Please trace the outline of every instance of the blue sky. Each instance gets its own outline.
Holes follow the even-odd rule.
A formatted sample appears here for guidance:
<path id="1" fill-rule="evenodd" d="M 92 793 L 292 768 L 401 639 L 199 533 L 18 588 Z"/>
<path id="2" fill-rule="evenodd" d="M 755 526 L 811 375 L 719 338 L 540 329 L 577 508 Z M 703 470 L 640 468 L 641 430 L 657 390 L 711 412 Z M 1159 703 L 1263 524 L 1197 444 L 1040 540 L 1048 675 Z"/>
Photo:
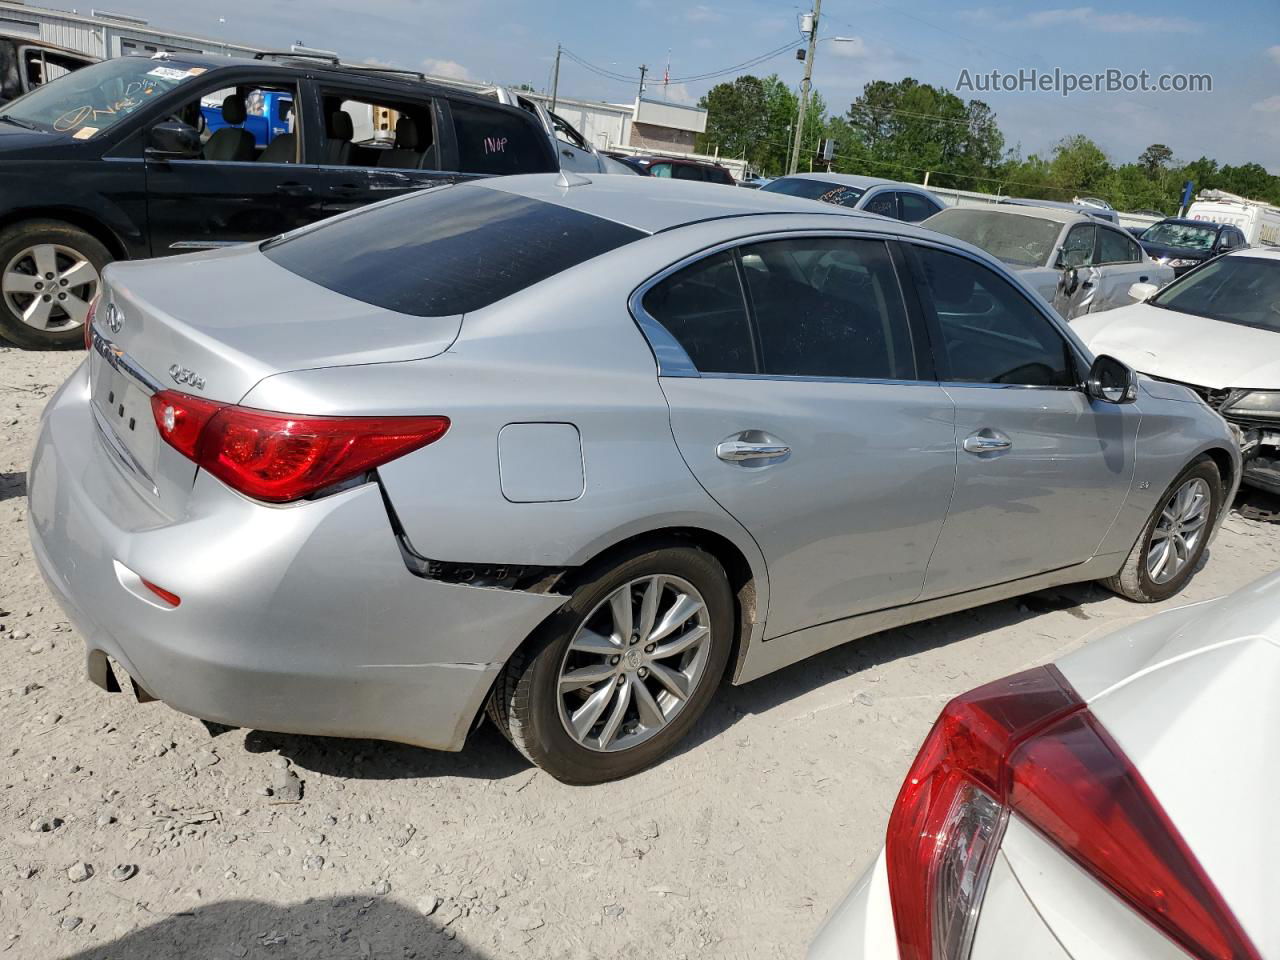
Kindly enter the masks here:
<path id="1" fill-rule="evenodd" d="M 1166 142 L 1181 160 L 1208 155 L 1224 163 L 1257 162 L 1280 174 L 1280 4 L 1273 0 L 1207 4 L 1200 0 L 1118 0 L 1118 5 L 1071 5 L 1071 0 L 1054 2 L 825 0 L 820 35 L 850 37 L 853 42 L 820 44 L 814 79 L 832 109 L 842 112 L 870 79 L 898 80 L 906 75 L 953 90 L 963 68 L 975 73 L 1023 68 L 1088 73 L 1114 68 L 1132 71 L 1211 73 L 1214 91 L 1201 94 L 1076 94 L 1066 100 L 1054 93 L 961 94 L 985 99 L 995 110 L 1010 146 L 1021 145 L 1022 153 L 1047 152 L 1062 136 L 1085 132 L 1117 161 L 1131 160 L 1151 142 Z M 556 42 L 611 72 L 638 77 L 639 64 L 646 62 L 659 80 L 670 50 L 672 77 L 698 75 L 738 63 L 786 43 L 808 2 L 745 0 L 586 2 L 519 0 L 228 0 L 115 0 L 110 9 L 145 16 L 155 25 L 257 45 L 285 47 L 295 41 L 338 51 L 353 62 L 368 58 L 478 80 L 547 87 Z M 562 65 L 560 90 L 563 95 L 629 101 L 637 83 L 606 79 L 566 60 Z M 752 70 L 777 73 L 797 85 L 803 66 L 789 52 Z M 696 100 L 715 80 L 672 85 L 667 92 L 674 99 Z M 662 84 L 654 82 L 647 93 L 660 96 Z"/>

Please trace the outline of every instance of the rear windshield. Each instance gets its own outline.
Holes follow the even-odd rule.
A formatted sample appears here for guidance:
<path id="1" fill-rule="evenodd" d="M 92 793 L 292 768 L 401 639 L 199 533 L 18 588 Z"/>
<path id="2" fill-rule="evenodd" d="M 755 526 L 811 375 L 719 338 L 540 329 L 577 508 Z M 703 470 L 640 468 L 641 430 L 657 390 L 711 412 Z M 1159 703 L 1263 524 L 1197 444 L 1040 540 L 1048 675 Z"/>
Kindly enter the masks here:
<path id="1" fill-rule="evenodd" d="M 446 316 L 475 311 L 594 257 L 647 235 L 636 229 L 561 206 L 489 188 L 465 185 L 434 188 L 263 244 L 263 253 L 281 267 L 336 293 L 397 312 L 422 317 Z"/>
<path id="2" fill-rule="evenodd" d="M 1063 225 L 1057 221 L 1040 218 L 1030 214 L 1019 214 L 970 208 L 948 208 L 923 221 L 922 226 L 975 245 L 1007 264 L 1017 267 L 1035 267 L 1047 265 Z"/>
<path id="3" fill-rule="evenodd" d="M 776 193 L 820 201 L 847 207 L 854 207 L 865 192 L 862 188 L 825 181 L 803 178 L 780 178 L 772 181 L 761 188 L 762 192 Z"/>

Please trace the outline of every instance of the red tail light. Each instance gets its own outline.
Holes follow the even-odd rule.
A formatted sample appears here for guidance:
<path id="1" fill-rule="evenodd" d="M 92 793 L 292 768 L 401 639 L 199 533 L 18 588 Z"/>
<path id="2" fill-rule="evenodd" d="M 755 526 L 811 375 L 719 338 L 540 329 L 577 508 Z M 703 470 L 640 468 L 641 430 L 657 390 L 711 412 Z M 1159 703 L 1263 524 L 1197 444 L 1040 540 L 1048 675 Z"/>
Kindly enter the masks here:
<path id="1" fill-rule="evenodd" d="M 179 452 L 245 495 L 274 503 L 297 500 L 358 475 L 437 440 L 447 431 L 450 421 L 445 417 L 355 417 L 325 418 L 288 415 L 221 404 L 173 391 L 162 391 L 152 397 L 153 413 L 162 437 Z"/>
<path id="2" fill-rule="evenodd" d="M 1039 830 L 1073 860 L 1191 955 L 1219 960 L 1258 960 L 1258 953 L 1140 775 L 1057 670 L 1050 665 L 986 685 L 951 701 L 938 719 L 912 767 L 890 818 L 886 846 L 889 885 L 901 960 L 965 960 L 969 954 L 985 887 L 1007 818 L 1012 813 Z"/>
<path id="3" fill-rule="evenodd" d="M 84 345 L 86 350 L 92 349 L 92 327 L 94 319 L 99 302 L 101 296 L 95 296 L 90 302 L 83 325 L 84 331 Z"/>

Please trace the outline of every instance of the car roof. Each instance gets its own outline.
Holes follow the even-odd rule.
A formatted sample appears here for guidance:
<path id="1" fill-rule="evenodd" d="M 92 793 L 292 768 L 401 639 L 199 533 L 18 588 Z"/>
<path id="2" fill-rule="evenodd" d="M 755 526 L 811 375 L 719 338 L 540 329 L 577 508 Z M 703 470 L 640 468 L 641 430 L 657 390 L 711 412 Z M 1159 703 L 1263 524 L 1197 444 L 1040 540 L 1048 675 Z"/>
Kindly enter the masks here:
<path id="1" fill-rule="evenodd" d="M 1188 218 L 1167 217 L 1157 223 L 1169 223 L 1186 226 L 1215 227 L 1225 226 L 1215 221 L 1207 221 Z M 1151 224 L 1154 226 L 1159 224 Z"/>
<path id="2" fill-rule="evenodd" d="M 914 187 L 921 190 L 928 189 L 916 184 L 910 184 L 876 177 L 835 173 L 816 173 L 800 173 L 787 175 L 776 179 L 781 180 L 788 180 L 799 179 L 841 184 L 845 186 L 860 188 L 865 190 L 875 186 L 886 185 Z"/>
<path id="3" fill-rule="evenodd" d="M 1054 207 L 1044 207 L 1029 203 L 1018 203 L 1016 204 L 1001 205 L 993 204 L 980 206 L 950 207 L 934 216 L 940 215 L 950 210 L 982 211 L 1007 216 L 1026 216 L 1033 215 L 1039 218 L 1066 224 L 1073 224 L 1079 222 L 1099 222 L 1099 218 L 1077 212 L 1073 210 Z"/>
<path id="4" fill-rule="evenodd" d="M 727 169 L 719 162 L 667 156 L 659 154 L 640 154 L 626 156 L 622 158 L 637 161 L 655 161 Z"/>
<path id="5" fill-rule="evenodd" d="M 209 71 L 232 68 L 250 68 L 296 76 L 300 70 L 319 79 L 341 78 L 345 80 L 359 79 L 400 88 L 419 93 L 428 91 L 434 95 L 446 95 L 451 98 L 467 100 L 515 112 L 523 116 L 532 116 L 519 107 L 501 103 L 484 95 L 427 79 L 413 72 L 360 64 L 334 63 L 324 58 L 284 53 L 266 56 L 262 59 L 199 53 L 176 52 L 157 55 L 148 58 L 162 62 L 166 60 L 205 67 Z"/>
<path id="6" fill-rule="evenodd" d="M 709 220 L 765 214 L 804 215 L 820 218 L 837 217 L 860 224 L 873 223 L 879 229 L 901 226 L 898 221 L 834 206 L 828 209 L 809 200 L 779 194 L 730 188 L 723 185 L 661 178 L 596 175 L 589 177 L 570 174 L 526 174 L 472 181 L 474 185 L 508 192 L 555 204 L 633 227 L 651 234 Z"/>
<path id="7" fill-rule="evenodd" d="M 1280 261 L 1280 247 L 1274 246 L 1267 246 L 1263 247 L 1246 247 L 1233 250 L 1227 253 L 1226 256 L 1239 257 L 1250 257 L 1258 259 L 1262 259 Z"/>

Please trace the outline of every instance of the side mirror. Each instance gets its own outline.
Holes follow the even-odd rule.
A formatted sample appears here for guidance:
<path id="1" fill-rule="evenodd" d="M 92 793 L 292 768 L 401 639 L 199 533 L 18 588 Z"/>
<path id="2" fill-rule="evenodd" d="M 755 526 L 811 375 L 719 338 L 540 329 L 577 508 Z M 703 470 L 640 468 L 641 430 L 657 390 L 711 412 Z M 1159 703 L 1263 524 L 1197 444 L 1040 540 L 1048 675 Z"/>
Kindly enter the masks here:
<path id="1" fill-rule="evenodd" d="M 1128 296 L 1136 302 L 1144 302 L 1158 292 L 1159 288 L 1157 285 L 1146 282 L 1139 282 L 1131 285 L 1128 291 Z"/>
<path id="2" fill-rule="evenodd" d="M 199 133 L 194 127 L 179 121 L 169 120 L 155 124 L 148 132 L 148 144 L 145 150 L 148 156 L 165 159 L 189 159 L 199 156 L 201 149 Z"/>
<path id="3" fill-rule="evenodd" d="M 1068 297 L 1075 293 L 1079 285 L 1079 275 L 1076 267 L 1069 267 L 1064 271 L 1059 279 L 1058 284 L 1059 289 Z"/>
<path id="4" fill-rule="evenodd" d="M 1086 391 L 1090 397 L 1107 403 L 1122 404 L 1135 402 L 1138 394 L 1137 375 L 1131 368 L 1117 359 L 1108 355 L 1099 355 L 1095 359 L 1088 376 Z"/>

